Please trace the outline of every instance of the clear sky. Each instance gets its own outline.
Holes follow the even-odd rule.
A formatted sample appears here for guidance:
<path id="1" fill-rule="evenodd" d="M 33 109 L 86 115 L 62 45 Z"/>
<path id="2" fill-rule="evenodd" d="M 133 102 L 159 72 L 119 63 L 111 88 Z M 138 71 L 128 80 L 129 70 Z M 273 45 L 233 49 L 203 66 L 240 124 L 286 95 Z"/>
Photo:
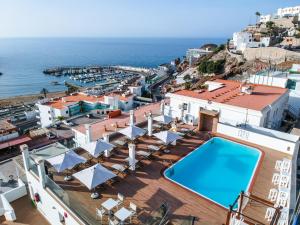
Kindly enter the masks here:
<path id="1" fill-rule="evenodd" d="M 0 37 L 220 37 L 224 38 L 231 36 L 232 32 L 240 30 L 244 26 L 255 21 L 255 12 L 259 11 L 262 13 L 271 13 L 280 7 L 300 5 L 300 0 L 291 0 L 0 0 Z"/>

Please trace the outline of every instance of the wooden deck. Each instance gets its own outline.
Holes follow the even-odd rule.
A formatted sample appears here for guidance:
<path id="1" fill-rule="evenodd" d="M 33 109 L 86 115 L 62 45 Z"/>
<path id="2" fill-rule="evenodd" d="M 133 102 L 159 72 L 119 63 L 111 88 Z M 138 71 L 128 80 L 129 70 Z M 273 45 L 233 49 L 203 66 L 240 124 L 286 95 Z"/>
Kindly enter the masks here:
<path id="1" fill-rule="evenodd" d="M 220 225 L 225 223 L 226 219 L 227 210 L 224 209 L 201 197 L 166 180 L 162 175 L 163 170 L 169 166 L 170 160 L 174 162 L 178 160 L 193 150 L 204 142 L 206 134 L 198 134 L 193 136 L 189 136 L 178 142 L 177 146 L 171 148 L 171 153 L 158 156 L 153 160 L 143 160 L 143 166 L 132 173 L 123 178 L 121 175 L 121 181 L 100 191 L 101 195 L 101 199 L 93 200 L 90 197 L 90 191 L 76 180 L 67 183 L 62 180 L 64 174 L 58 174 L 54 176 L 54 180 L 71 196 L 75 197 L 94 217 L 95 209 L 100 207 L 101 203 L 109 198 L 117 198 L 117 193 L 122 193 L 125 197 L 125 206 L 128 206 L 130 201 L 134 203 L 139 207 L 138 219 L 133 223 L 138 224 L 142 224 L 149 215 L 149 212 L 156 208 L 165 201 L 169 203 L 171 210 L 171 219 L 176 225 L 176 220 L 184 218 L 190 215 L 196 216 L 198 219 L 195 224 L 210 225 Z M 289 156 L 284 154 L 270 149 L 263 148 L 255 145 L 265 152 L 261 167 L 258 170 L 257 176 L 255 180 L 252 193 L 266 200 L 269 190 L 272 186 L 271 181 L 274 170 L 275 161 Z M 109 168 L 113 163 L 123 163 L 128 154 L 128 149 L 118 149 L 118 153 L 105 161 L 103 165 Z M 245 212 L 250 216 L 254 216 L 254 218 L 264 218 L 265 208 L 258 206 L 251 205 L 246 208 Z M 147 145 L 152 144 L 157 144 L 157 141 L 151 138 L 142 138 L 138 144 L 136 150 L 147 150 Z"/>

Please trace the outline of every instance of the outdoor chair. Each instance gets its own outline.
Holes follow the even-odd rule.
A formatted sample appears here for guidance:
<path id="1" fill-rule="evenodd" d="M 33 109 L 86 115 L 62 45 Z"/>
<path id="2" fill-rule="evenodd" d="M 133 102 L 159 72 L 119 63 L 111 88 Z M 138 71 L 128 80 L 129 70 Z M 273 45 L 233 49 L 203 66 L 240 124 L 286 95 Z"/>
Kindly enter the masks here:
<path id="1" fill-rule="evenodd" d="M 137 216 L 137 207 L 134 203 L 130 202 L 129 209 L 131 212 L 130 221 L 133 219 L 131 218 Z"/>
<path id="2" fill-rule="evenodd" d="M 124 201 L 124 196 L 122 194 L 118 193 L 117 196 L 117 200 L 116 200 L 118 204 L 117 207 L 118 209 L 119 207 Z"/>
<path id="3" fill-rule="evenodd" d="M 106 213 L 105 209 L 101 208 L 101 209 L 96 208 L 96 219 L 100 218 L 102 224 L 103 217 L 108 214 Z"/>
<path id="4" fill-rule="evenodd" d="M 114 220 L 110 219 L 109 220 L 109 225 L 117 225 L 121 223 L 116 219 L 112 219 Z"/>

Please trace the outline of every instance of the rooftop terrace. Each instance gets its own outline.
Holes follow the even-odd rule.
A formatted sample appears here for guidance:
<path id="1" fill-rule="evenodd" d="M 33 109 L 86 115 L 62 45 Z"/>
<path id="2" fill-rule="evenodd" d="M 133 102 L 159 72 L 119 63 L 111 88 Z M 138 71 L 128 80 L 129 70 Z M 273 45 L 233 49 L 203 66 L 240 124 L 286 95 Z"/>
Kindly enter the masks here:
<path id="1" fill-rule="evenodd" d="M 172 94 L 183 96 L 204 100 L 235 106 L 240 107 L 247 108 L 260 111 L 269 105 L 270 105 L 279 99 L 283 95 L 289 91 L 283 88 L 261 85 L 254 84 L 250 86 L 253 86 L 252 94 L 241 93 L 241 90 L 240 90 L 242 83 L 237 81 L 216 79 L 215 81 L 224 85 L 219 88 L 212 91 L 204 90 L 199 91 L 183 90 L 178 91 Z"/>
<path id="2" fill-rule="evenodd" d="M 54 172 L 54 180 L 72 199 L 76 199 L 91 215 L 95 215 L 95 209 L 100 207 L 101 203 L 110 198 L 117 199 L 117 193 L 122 193 L 125 197 L 124 207 L 128 207 L 130 201 L 134 203 L 138 206 L 138 217 L 133 224 L 143 224 L 145 220 L 149 217 L 149 213 L 165 201 L 169 203 L 171 210 L 171 219 L 173 224 L 177 224 L 182 219 L 186 218 L 190 215 L 196 216 L 198 219 L 195 224 L 207 225 L 224 224 L 226 220 L 226 210 L 215 204 L 169 181 L 162 176 L 162 172 L 170 165 L 170 162 L 175 162 L 202 144 L 207 138 L 206 133 L 197 133 L 194 135 L 189 135 L 179 142 L 175 146 L 168 148 L 172 151 L 168 154 L 156 155 L 154 159 L 150 160 L 142 160 L 142 166 L 134 172 L 132 172 L 125 176 L 119 175 L 119 182 L 112 185 L 106 185 L 98 190 L 101 195 L 100 199 L 92 200 L 90 196 L 90 191 L 76 179 L 70 182 L 63 181 L 64 173 L 59 174 Z M 271 180 L 274 169 L 275 161 L 284 158 L 290 158 L 290 156 L 280 152 L 260 146 L 241 142 L 260 149 L 265 153 L 255 179 L 251 193 L 266 200 L 270 189 L 273 187 Z M 125 163 L 125 158 L 128 157 L 128 149 L 119 147 L 114 155 L 104 160 L 101 164 L 110 169 L 113 163 Z M 253 205 L 249 204 L 244 211 L 247 215 L 269 224 L 264 218 L 266 209 L 259 205 Z M 139 139 L 137 146 L 137 151 L 142 150 L 147 151 L 147 147 L 151 144 L 158 145 L 157 139 L 152 138 L 143 137 Z M 83 151 L 77 151 L 87 158 L 87 153 Z M 98 163 L 95 158 L 90 164 Z"/>

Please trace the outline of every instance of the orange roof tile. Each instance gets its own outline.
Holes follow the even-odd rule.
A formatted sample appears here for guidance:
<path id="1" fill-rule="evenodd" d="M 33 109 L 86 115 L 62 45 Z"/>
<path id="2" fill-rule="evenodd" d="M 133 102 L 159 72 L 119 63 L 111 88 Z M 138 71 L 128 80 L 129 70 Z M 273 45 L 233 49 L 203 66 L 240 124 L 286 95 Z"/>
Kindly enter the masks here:
<path id="1" fill-rule="evenodd" d="M 237 81 L 217 79 L 213 81 L 224 84 L 224 87 L 217 89 L 213 91 L 207 91 L 199 92 L 187 90 L 181 90 L 174 93 L 175 94 L 195 98 L 205 100 L 211 100 L 209 101 L 230 105 L 240 107 L 247 108 L 260 111 L 266 107 L 266 106 L 270 105 L 278 99 L 283 95 L 289 91 L 284 88 L 275 87 L 262 85 L 250 85 L 254 88 L 251 94 L 244 94 L 240 92 L 240 88 L 242 83 Z"/>
<path id="2" fill-rule="evenodd" d="M 51 101 L 46 103 L 45 104 L 57 109 L 62 109 L 68 106 L 76 103 L 82 101 L 94 103 L 97 102 L 103 102 L 104 100 L 104 96 L 99 96 L 99 97 L 87 95 L 82 93 L 79 93 L 63 97 L 56 100 Z"/>

